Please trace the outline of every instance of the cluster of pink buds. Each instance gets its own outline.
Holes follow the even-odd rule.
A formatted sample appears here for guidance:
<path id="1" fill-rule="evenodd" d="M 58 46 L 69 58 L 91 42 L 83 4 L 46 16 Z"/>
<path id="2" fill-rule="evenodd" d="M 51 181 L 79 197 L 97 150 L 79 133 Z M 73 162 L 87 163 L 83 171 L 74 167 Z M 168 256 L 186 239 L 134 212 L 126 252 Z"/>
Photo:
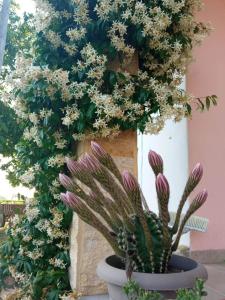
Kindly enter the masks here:
<path id="1" fill-rule="evenodd" d="M 121 174 L 112 157 L 96 142 L 92 142 L 91 145 L 92 154 L 86 154 L 77 161 L 72 160 L 69 158 L 66 159 L 67 166 L 72 176 L 60 174 L 58 179 L 68 192 L 61 194 L 61 198 L 64 203 L 78 214 L 81 218 L 101 232 L 110 243 L 112 236 L 108 229 L 104 224 L 106 223 L 112 231 L 119 224 L 124 223 L 128 230 L 133 231 L 133 224 L 128 216 L 135 214 L 139 217 L 146 239 L 149 250 L 152 246 L 152 239 L 149 230 L 145 212 L 151 212 L 145 200 L 138 182 L 135 176 L 126 170 Z M 167 246 L 174 251 L 177 249 L 184 227 L 187 221 L 205 202 L 208 196 L 208 192 L 204 190 L 197 194 L 182 219 L 182 214 L 183 208 L 191 193 L 200 181 L 203 175 L 203 166 L 199 163 L 195 166 L 191 172 L 189 177 L 179 204 L 174 224 L 170 230 L 169 226 L 170 216 L 169 209 L 170 187 L 166 177 L 163 173 L 163 160 L 161 156 L 154 151 L 150 151 L 148 155 L 149 163 L 155 175 L 155 185 L 158 199 L 159 211 L 159 216 L 162 226 L 162 235 Z M 118 248 L 115 241 L 110 244 L 118 251 Z M 99 215 L 105 223 L 101 223 L 97 216 Z M 171 237 L 171 232 L 175 236 L 175 242 Z M 105 196 L 105 192 L 109 194 L 110 198 Z"/>

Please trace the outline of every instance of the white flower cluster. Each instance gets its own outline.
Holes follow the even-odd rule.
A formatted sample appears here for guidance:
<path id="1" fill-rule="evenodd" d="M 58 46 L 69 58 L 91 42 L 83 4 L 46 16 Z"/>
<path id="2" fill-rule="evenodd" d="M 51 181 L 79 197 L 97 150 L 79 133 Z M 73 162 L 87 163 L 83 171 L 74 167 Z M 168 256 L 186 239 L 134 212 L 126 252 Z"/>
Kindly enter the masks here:
<path id="1" fill-rule="evenodd" d="M 37 31 L 41 31 L 48 27 L 50 24 L 53 18 L 55 18 L 59 17 L 59 13 L 55 11 L 52 5 L 46 0 L 35 0 L 36 8 L 36 10 L 35 27 Z"/>
<path id="2" fill-rule="evenodd" d="M 49 264 L 54 266 L 55 267 L 62 269 L 66 269 L 66 265 L 63 261 L 63 260 L 56 258 L 52 258 L 49 260 Z"/>
<path id="3" fill-rule="evenodd" d="M 20 222 L 21 220 L 19 215 L 17 214 L 11 218 L 10 221 L 13 227 L 17 226 Z"/>
<path id="4" fill-rule="evenodd" d="M 32 244 L 37 247 L 40 247 L 44 245 L 45 243 L 45 241 L 43 240 L 32 240 Z"/>
<path id="5" fill-rule="evenodd" d="M 64 139 L 62 133 L 60 131 L 56 131 L 58 132 L 55 132 L 54 136 L 55 140 L 55 144 L 56 148 L 61 150 L 65 148 L 67 145 L 67 140 L 65 138 Z M 57 185 L 58 187 L 59 185 L 59 181 Z"/>
<path id="6" fill-rule="evenodd" d="M 50 157 L 48 160 L 48 166 L 51 167 L 56 167 L 54 166 L 60 167 L 64 165 L 65 163 L 65 157 L 61 154 L 59 154 L 53 157 Z"/>
<path id="7" fill-rule="evenodd" d="M 178 122 L 186 113 L 186 103 L 190 103 L 192 99 L 177 88 L 191 58 L 191 49 L 196 44 L 207 34 L 208 29 L 194 20 L 194 13 L 201 1 L 197 0 L 187 1 L 164 0 L 161 4 L 148 5 L 140 1 L 128 0 L 125 5 L 124 0 L 113 1 L 109 0 L 98 0 L 95 8 L 98 18 L 104 20 L 110 20 L 113 15 L 121 15 L 122 19 L 113 21 L 111 27 L 108 32 L 108 36 L 116 50 L 124 55 L 122 65 L 129 63 L 129 59 L 136 55 L 134 48 L 126 42 L 129 24 L 142 28 L 141 35 L 148 40 L 147 48 L 140 51 L 146 71 L 137 70 L 138 78 L 132 76 L 122 68 L 118 67 L 125 79 L 116 84 L 110 94 L 102 92 L 103 77 L 109 63 L 105 55 L 99 55 L 91 43 L 87 43 L 80 52 L 82 59 L 77 61 L 73 69 L 74 73 L 86 72 L 86 81 L 69 83 L 69 73 L 60 69 L 53 72 L 44 71 L 48 82 L 61 88 L 62 98 L 67 101 L 72 99 L 79 101 L 84 95 L 88 95 L 97 108 L 96 117 L 93 128 L 97 135 L 104 136 L 118 133 L 119 128 L 117 124 L 111 126 L 111 121 L 133 122 L 145 115 L 149 114 L 148 121 L 145 125 L 146 132 L 153 133 L 158 133 L 163 127 L 166 119 L 172 118 Z M 86 36 L 87 30 L 85 26 L 90 20 L 88 16 L 88 6 L 87 1 L 74 1 L 75 7 L 74 18 L 81 27 L 70 28 L 66 33 L 70 40 L 76 43 Z M 140 86 L 144 87 L 150 94 L 154 93 L 155 97 L 159 104 L 158 114 L 151 114 L 151 104 L 148 99 L 142 104 L 133 102 L 135 91 Z M 63 108 L 62 124 L 69 127 L 79 118 L 79 111 L 75 103 Z M 53 36 L 56 49 L 61 42 L 57 33 L 46 30 L 45 34 Z M 152 55 L 152 51 L 164 51 L 166 58 L 161 61 Z M 178 37 L 181 32 L 186 38 L 192 41 L 189 45 L 183 45 Z M 168 30 L 172 25 L 172 20 L 176 14 L 180 14 L 179 20 L 173 24 L 173 33 L 169 35 Z M 158 81 L 156 78 L 165 74 L 171 82 L 169 86 L 166 81 Z M 82 140 L 86 135 L 74 133 L 74 140 Z M 55 88 L 50 85 L 49 92 L 54 99 Z M 172 99 L 174 106 L 168 104 L 168 99 Z M 37 116 L 32 116 L 34 122 L 38 122 Z M 63 147 L 63 144 L 57 142 L 56 146 Z M 93 136 L 89 131 L 88 136 Z M 62 84 L 58 83 L 61 78 Z M 58 71 L 60 76 L 56 75 Z"/>
<path id="8" fill-rule="evenodd" d="M 36 219 L 37 219 L 40 213 L 40 211 L 38 207 L 37 208 L 37 203 L 35 199 L 26 199 L 25 208 L 25 213 L 27 218 L 29 222 L 31 222 Z"/>
<path id="9" fill-rule="evenodd" d="M 88 138 L 115 136 L 121 131 L 121 124 L 134 124 L 131 128 L 136 128 L 138 123 L 144 123 L 142 129 L 149 133 L 156 134 L 163 128 L 166 120 L 171 119 L 178 121 L 186 115 L 186 104 L 191 103 L 192 98 L 179 88 L 183 74 L 192 58 L 191 51 L 194 46 L 199 43 L 208 32 L 208 28 L 203 24 L 197 22 L 194 16 L 202 1 L 198 0 L 173 0 L 151 1 L 127 0 L 97 0 L 94 10 L 98 18 L 99 27 L 103 27 L 107 43 L 99 51 L 99 45 L 92 41 L 86 41 L 93 21 L 89 9 L 89 0 L 70 0 L 74 6 L 73 10 L 70 5 L 70 11 L 56 11 L 48 0 L 35 0 L 37 5 L 37 14 L 36 29 L 43 32 L 55 51 L 63 49 L 74 58 L 74 63 L 68 71 L 61 68 L 49 69 L 47 61 L 45 66 L 35 67 L 32 59 L 26 59 L 20 54 L 17 58 L 15 71 L 7 78 L 7 100 L 18 116 L 27 126 L 23 133 L 23 139 L 30 144 L 34 142 L 39 148 L 44 147 L 44 141 L 52 142 L 53 153 L 46 158 L 47 163 L 45 168 L 52 172 L 54 168 L 61 168 L 65 163 L 66 150 L 71 141 L 71 136 L 67 137 L 64 132 L 72 132 L 74 141 L 79 141 Z M 63 213 L 57 208 L 49 205 L 48 209 L 51 216 L 47 219 L 42 218 L 38 202 L 34 199 L 27 199 L 25 213 L 29 222 L 35 221 L 34 227 L 40 231 L 45 238 L 33 238 L 30 232 L 20 227 L 18 217 L 14 219 L 15 226 L 10 230 L 13 236 L 21 235 L 23 244 L 31 244 L 35 250 L 31 251 L 22 244 L 19 250 L 19 255 L 28 257 L 35 261 L 43 257 L 42 246 L 56 242 L 56 246 L 60 249 L 68 250 L 68 232 L 62 229 Z M 41 166 L 36 164 L 25 171 L 20 177 L 21 182 L 30 186 L 35 180 L 36 173 L 42 171 Z M 49 189 L 54 199 L 58 200 L 60 185 L 58 179 L 51 178 Z M 75 130 L 76 126 L 91 110 L 91 120 L 83 131 Z M 48 27 L 59 19 L 60 23 L 64 18 L 69 24 L 63 32 L 53 30 L 54 26 Z M 49 260 L 49 264 L 56 268 L 66 269 L 66 264 L 56 256 Z M 31 87 L 34 99 L 38 99 L 37 109 L 33 110 L 26 98 L 30 92 L 29 87 Z M 18 273 L 14 267 L 10 266 L 11 272 L 17 281 L 25 281 L 29 279 L 26 275 Z M 61 299 L 65 300 L 76 299 L 76 296 L 64 294 Z M 87 111 L 83 112 L 81 106 L 88 102 Z M 110 50 L 114 50 L 113 61 L 108 54 Z M 135 28 L 135 35 L 131 34 L 131 28 Z M 49 134 L 42 130 L 48 128 L 49 123 Z"/>
<path id="10" fill-rule="evenodd" d="M 22 183 L 27 185 L 33 182 L 35 178 L 35 173 L 33 168 L 29 168 L 24 174 L 20 176 L 20 179 Z"/>
<path id="11" fill-rule="evenodd" d="M 10 229 L 10 233 L 12 237 L 17 237 L 19 236 L 17 235 L 22 233 L 22 228 L 19 226 L 12 226 Z"/>
<path id="12" fill-rule="evenodd" d="M 22 183 L 29 186 L 34 180 L 35 178 L 35 174 L 41 170 L 40 166 L 39 164 L 35 164 L 34 166 L 29 168 L 25 173 L 20 176 L 20 179 Z"/>
<path id="13" fill-rule="evenodd" d="M 89 12 L 88 1 L 86 0 L 72 0 L 72 4 L 73 3 L 75 8 L 74 15 L 74 21 L 80 25 L 84 25 L 88 24 L 90 20 L 89 17 Z"/>
<path id="14" fill-rule="evenodd" d="M 55 227 L 60 227 L 61 225 L 61 223 L 63 219 L 63 213 L 61 212 L 56 208 L 52 208 L 51 210 L 50 208 L 51 215 L 52 213 L 53 219 L 52 218 L 51 222 Z"/>
<path id="15" fill-rule="evenodd" d="M 31 251 L 27 251 L 26 253 L 26 257 L 27 256 L 33 260 L 37 260 L 43 257 L 43 253 L 40 248 L 37 248 Z"/>
<path id="16" fill-rule="evenodd" d="M 42 232 L 46 232 L 49 238 L 49 243 L 52 243 L 53 240 L 61 238 L 63 243 L 68 237 L 68 232 L 63 231 L 60 227 L 58 222 L 61 222 L 62 218 L 61 219 L 61 214 L 58 213 L 58 214 L 54 216 L 53 220 L 41 219 L 39 219 L 35 226 L 38 230 Z"/>
<path id="17" fill-rule="evenodd" d="M 23 236 L 23 241 L 26 242 L 30 242 L 32 240 L 32 236 L 27 234 Z"/>
<path id="18" fill-rule="evenodd" d="M 30 222 L 31 222 L 39 216 L 40 212 L 38 208 L 36 207 L 32 207 L 34 208 L 26 208 L 26 216 L 29 221 Z"/>
<path id="19" fill-rule="evenodd" d="M 11 265 L 8 267 L 10 274 L 11 272 L 12 277 L 16 280 L 15 281 L 21 284 L 21 283 L 25 283 L 24 284 L 28 282 L 29 276 L 23 273 L 17 272 L 16 268 L 14 267 L 16 266 Z"/>
<path id="20" fill-rule="evenodd" d="M 69 37 L 71 41 L 78 41 L 85 37 L 87 30 L 86 32 L 86 28 L 82 27 L 81 28 L 69 29 L 66 33 L 68 37 Z"/>
<path id="21" fill-rule="evenodd" d="M 65 116 L 62 119 L 62 124 L 69 127 L 70 126 L 79 118 L 79 110 L 78 110 L 76 105 L 71 105 L 73 106 L 68 106 L 64 109 L 61 109 L 65 112 Z"/>
<path id="22" fill-rule="evenodd" d="M 124 55 L 128 57 L 132 57 L 134 55 L 135 49 L 131 46 L 126 44 L 125 38 L 127 34 L 127 26 L 123 23 L 114 21 L 110 30 L 108 34 L 111 40 L 112 44 L 116 49 L 116 50 L 120 52 L 121 51 Z"/>
<path id="23" fill-rule="evenodd" d="M 43 146 L 42 145 L 42 141 L 40 137 L 39 130 L 37 126 L 33 126 L 29 128 L 28 127 L 24 129 L 23 135 L 24 139 L 30 141 L 34 141 L 37 145 L 39 147 Z"/>

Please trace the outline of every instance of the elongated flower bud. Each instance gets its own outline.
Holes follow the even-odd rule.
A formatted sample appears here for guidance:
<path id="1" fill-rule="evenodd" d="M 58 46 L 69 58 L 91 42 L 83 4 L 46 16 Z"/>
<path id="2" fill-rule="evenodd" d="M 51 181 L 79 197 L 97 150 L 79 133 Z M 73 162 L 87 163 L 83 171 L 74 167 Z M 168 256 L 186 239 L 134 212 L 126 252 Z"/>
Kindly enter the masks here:
<path id="1" fill-rule="evenodd" d="M 91 143 L 91 148 L 94 155 L 96 157 L 99 159 L 104 158 L 108 156 L 107 152 L 105 151 L 103 147 L 102 147 L 97 143 L 93 141 Z"/>
<path id="2" fill-rule="evenodd" d="M 65 205 L 71 208 L 71 206 L 66 194 L 65 193 L 61 193 L 60 196 L 61 199 Z"/>
<path id="3" fill-rule="evenodd" d="M 83 158 L 80 160 L 80 164 L 85 167 L 87 168 L 85 169 L 91 172 L 95 172 L 99 170 L 100 168 L 100 164 L 98 160 L 93 156 L 88 154 L 85 154 Z"/>
<path id="4" fill-rule="evenodd" d="M 122 175 L 124 187 L 126 191 L 130 192 L 135 190 L 139 189 L 139 185 L 136 178 L 129 172 L 128 171 L 124 171 Z"/>
<path id="5" fill-rule="evenodd" d="M 199 163 L 197 164 L 196 165 L 192 171 L 189 178 L 190 178 L 191 182 L 193 182 L 193 184 L 197 185 L 200 181 L 203 175 L 203 168 L 201 164 Z"/>
<path id="6" fill-rule="evenodd" d="M 159 199 L 169 199 L 170 191 L 169 184 L 166 178 L 163 174 L 160 173 L 156 178 L 156 188 L 157 194 Z"/>
<path id="7" fill-rule="evenodd" d="M 66 160 L 67 166 L 70 172 L 75 175 L 76 174 L 78 174 L 83 171 L 82 167 L 79 162 L 76 161 L 69 158 L 66 158 Z"/>
<path id="8" fill-rule="evenodd" d="M 79 205 L 80 201 L 80 200 L 74 193 L 68 192 L 67 191 L 66 196 L 67 197 L 69 204 L 72 206 L 70 207 L 75 207 Z"/>
<path id="9" fill-rule="evenodd" d="M 199 162 L 193 169 L 190 175 L 186 184 L 185 189 L 183 194 L 179 205 L 175 222 L 172 230 L 175 235 L 177 232 L 181 216 L 182 210 L 188 198 L 192 191 L 193 191 L 200 181 L 203 175 L 203 168 L 201 164 Z"/>
<path id="10" fill-rule="evenodd" d="M 59 174 L 59 180 L 62 185 L 68 190 L 72 190 L 73 188 L 73 180 L 72 182 L 71 178 L 64 174 Z"/>
<path id="11" fill-rule="evenodd" d="M 152 167 L 153 171 L 154 172 L 156 176 L 160 173 L 163 173 L 163 161 L 161 156 L 155 152 L 151 150 L 149 153 L 148 157 L 150 166 Z"/>
<path id="12" fill-rule="evenodd" d="M 183 219 L 177 234 L 176 239 L 172 247 L 172 250 L 175 251 L 177 250 L 182 233 L 186 223 L 191 216 L 206 202 L 208 195 L 208 194 L 207 190 L 204 190 L 197 194 L 197 195 L 191 204 L 188 210 Z"/>
<path id="13" fill-rule="evenodd" d="M 199 193 L 198 194 L 194 200 L 193 201 L 191 205 L 195 211 L 201 207 L 206 201 L 208 197 L 208 193 L 206 189 L 205 189 Z"/>

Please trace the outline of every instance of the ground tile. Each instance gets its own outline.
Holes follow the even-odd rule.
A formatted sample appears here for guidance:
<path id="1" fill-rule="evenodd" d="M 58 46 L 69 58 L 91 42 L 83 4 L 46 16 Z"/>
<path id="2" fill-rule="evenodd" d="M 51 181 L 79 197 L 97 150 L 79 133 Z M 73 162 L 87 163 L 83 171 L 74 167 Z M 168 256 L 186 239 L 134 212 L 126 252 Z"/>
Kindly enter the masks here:
<path id="1" fill-rule="evenodd" d="M 222 265 L 208 265 L 206 266 L 209 276 L 207 283 L 207 286 L 218 293 L 223 295 L 225 299 L 225 271 Z"/>

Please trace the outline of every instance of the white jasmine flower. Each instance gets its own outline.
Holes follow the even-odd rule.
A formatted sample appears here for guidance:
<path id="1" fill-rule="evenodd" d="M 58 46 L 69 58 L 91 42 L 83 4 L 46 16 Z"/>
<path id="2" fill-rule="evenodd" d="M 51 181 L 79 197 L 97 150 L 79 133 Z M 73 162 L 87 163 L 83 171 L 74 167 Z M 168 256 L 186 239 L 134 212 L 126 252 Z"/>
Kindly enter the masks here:
<path id="1" fill-rule="evenodd" d="M 35 177 L 35 173 L 33 168 L 29 168 L 24 174 L 20 176 L 20 178 L 21 182 L 28 185 L 34 181 Z"/>
<path id="2" fill-rule="evenodd" d="M 69 127 L 70 126 L 79 118 L 79 111 L 76 106 L 77 105 L 74 105 L 70 107 L 68 106 L 64 109 L 62 110 L 65 112 L 65 116 L 62 119 L 62 124 Z"/>
<path id="3" fill-rule="evenodd" d="M 50 265 L 54 265 L 52 266 L 57 267 L 61 269 L 66 269 L 66 264 L 61 260 L 57 258 L 53 258 L 49 260 Z"/>
<path id="4" fill-rule="evenodd" d="M 86 28 L 82 27 L 81 28 L 69 29 L 66 33 L 66 34 L 70 39 L 72 41 L 76 41 L 80 40 L 85 37 L 87 31 Z"/>
<path id="5" fill-rule="evenodd" d="M 25 212 L 27 218 L 29 222 L 31 222 L 36 219 L 37 219 L 38 215 L 39 217 L 40 212 L 38 208 L 37 207 L 29 208 L 31 207 L 26 207 Z"/>
<path id="6" fill-rule="evenodd" d="M 60 167 L 64 165 L 65 161 L 65 157 L 63 155 L 59 154 L 54 157 L 49 158 L 48 161 L 48 166 L 51 167 L 56 167 L 54 166 Z"/>

